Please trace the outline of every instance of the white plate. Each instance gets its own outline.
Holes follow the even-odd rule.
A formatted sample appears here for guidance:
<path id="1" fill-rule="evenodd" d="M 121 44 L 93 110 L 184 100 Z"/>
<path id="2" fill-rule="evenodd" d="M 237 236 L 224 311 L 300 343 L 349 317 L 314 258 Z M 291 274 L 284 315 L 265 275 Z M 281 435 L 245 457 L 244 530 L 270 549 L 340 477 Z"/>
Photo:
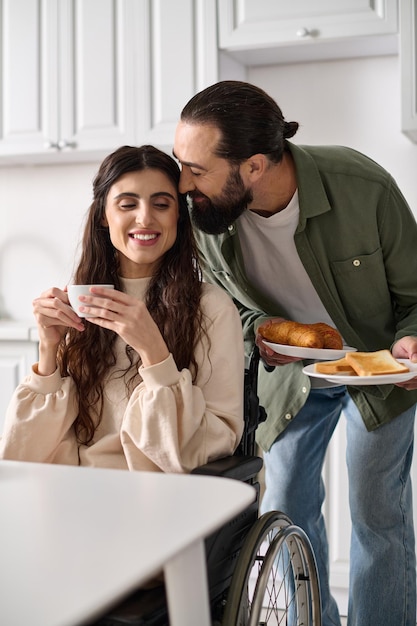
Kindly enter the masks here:
<path id="1" fill-rule="evenodd" d="M 406 381 L 417 376 L 417 363 L 413 363 L 409 360 L 405 359 L 396 359 L 400 362 L 405 364 L 410 370 L 409 372 L 395 374 L 391 374 L 370 376 L 360 376 L 343 374 L 339 375 L 324 374 L 314 371 L 315 363 L 302 368 L 304 373 L 311 377 L 324 379 L 330 382 L 357 386 L 370 385 L 392 384 Z"/>
<path id="2" fill-rule="evenodd" d="M 308 348 L 274 343 L 264 340 L 264 343 L 277 353 L 282 355 L 306 359 L 313 359 L 322 361 L 329 360 L 334 360 L 342 358 L 348 352 L 356 351 L 356 349 L 345 345 L 342 350 L 326 349 Z"/>

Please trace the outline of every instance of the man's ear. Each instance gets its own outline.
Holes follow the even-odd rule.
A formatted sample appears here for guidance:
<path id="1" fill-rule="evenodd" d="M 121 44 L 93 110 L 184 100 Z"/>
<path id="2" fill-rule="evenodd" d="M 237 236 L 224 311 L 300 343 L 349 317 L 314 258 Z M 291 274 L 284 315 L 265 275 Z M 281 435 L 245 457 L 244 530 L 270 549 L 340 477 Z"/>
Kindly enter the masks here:
<path id="1" fill-rule="evenodd" d="M 244 175 L 248 182 L 253 183 L 260 179 L 265 172 L 268 166 L 268 161 L 267 157 L 263 154 L 259 153 L 252 156 L 243 163 L 242 166 L 244 169 Z"/>

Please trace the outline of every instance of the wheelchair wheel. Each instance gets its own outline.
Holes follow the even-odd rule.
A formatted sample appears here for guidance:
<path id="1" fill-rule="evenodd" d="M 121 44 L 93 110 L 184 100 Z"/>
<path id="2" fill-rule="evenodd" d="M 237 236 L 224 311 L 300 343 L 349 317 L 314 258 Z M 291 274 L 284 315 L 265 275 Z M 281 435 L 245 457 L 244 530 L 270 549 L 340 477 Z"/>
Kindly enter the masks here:
<path id="1" fill-rule="evenodd" d="M 251 529 L 240 552 L 228 594 L 222 622 L 223 626 L 258 626 L 262 625 L 275 626 L 321 626 L 321 609 L 319 585 L 314 555 L 308 537 L 301 528 L 294 526 L 289 518 L 280 512 L 272 511 L 261 516 Z"/>

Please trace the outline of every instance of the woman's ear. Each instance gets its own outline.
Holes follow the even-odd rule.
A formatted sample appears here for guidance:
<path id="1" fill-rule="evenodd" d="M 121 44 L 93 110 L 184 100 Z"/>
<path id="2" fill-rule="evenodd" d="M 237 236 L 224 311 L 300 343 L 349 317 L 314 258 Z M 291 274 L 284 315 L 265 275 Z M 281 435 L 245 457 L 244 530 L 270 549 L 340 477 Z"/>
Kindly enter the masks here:
<path id="1" fill-rule="evenodd" d="M 104 214 L 101 220 L 101 225 L 104 227 L 108 228 L 108 222 L 105 214 Z"/>

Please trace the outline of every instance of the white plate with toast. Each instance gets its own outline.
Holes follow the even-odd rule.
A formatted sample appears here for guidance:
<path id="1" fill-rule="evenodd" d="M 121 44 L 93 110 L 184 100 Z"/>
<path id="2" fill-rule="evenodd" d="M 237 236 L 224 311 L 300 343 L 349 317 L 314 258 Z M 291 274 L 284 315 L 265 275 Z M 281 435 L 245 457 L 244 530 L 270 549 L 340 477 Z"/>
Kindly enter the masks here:
<path id="1" fill-rule="evenodd" d="M 304 359 L 319 360 L 323 361 L 340 359 L 348 352 L 356 351 L 356 348 L 344 346 L 342 350 L 311 348 L 301 347 L 283 344 L 272 343 L 264 339 L 263 342 L 275 352 L 287 356 Z"/>
<path id="2" fill-rule="evenodd" d="M 315 364 L 309 365 L 303 368 L 303 372 L 309 376 L 315 378 L 321 378 L 333 383 L 338 383 L 342 385 L 352 385 L 357 386 L 370 385 L 393 384 L 407 381 L 417 376 L 417 363 L 413 363 L 407 359 L 397 359 L 399 362 L 404 364 L 410 371 L 401 373 L 377 375 L 361 376 L 353 374 L 328 374 L 320 373 L 315 371 Z"/>

